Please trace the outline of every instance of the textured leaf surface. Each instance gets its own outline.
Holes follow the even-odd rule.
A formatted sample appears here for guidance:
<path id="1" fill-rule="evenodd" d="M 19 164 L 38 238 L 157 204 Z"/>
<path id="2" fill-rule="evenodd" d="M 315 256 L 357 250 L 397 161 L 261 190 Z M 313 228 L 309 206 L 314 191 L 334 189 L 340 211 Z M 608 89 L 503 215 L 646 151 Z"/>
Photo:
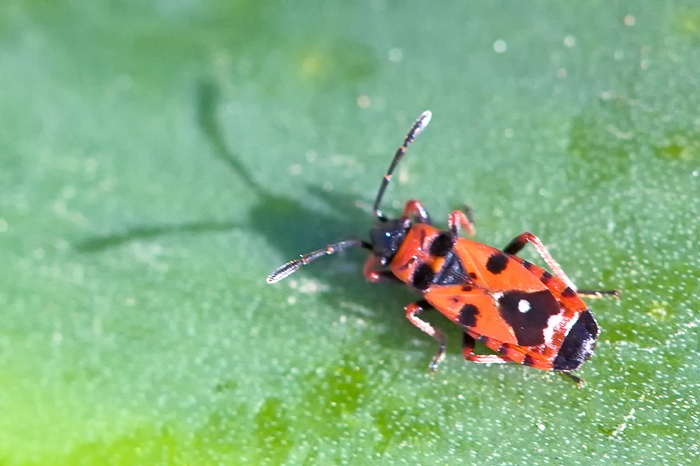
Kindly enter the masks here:
<path id="1" fill-rule="evenodd" d="M 700 9 L 695 3 L 661 2 L 561 4 L 502 2 L 455 4 L 450 8 L 412 2 L 323 3 L 198 1 L 31 2 L 7 0 L 0 4 L 0 464 L 393 464 L 697 464 L 699 451 L 700 163 Z M 366 284 L 361 277 L 361 251 L 321 260 L 273 287 L 263 278 L 280 263 L 333 241 L 365 235 L 373 219 L 369 212 L 380 178 L 409 124 L 423 109 L 433 110 L 433 122 L 414 144 L 388 192 L 385 210 L 396 212 L 407 198 L 421 198 L 437 221 L 467 202 L 474 209 L 479 240 L 499 247 L 524 230 L 538 235 L 581 288 L 621 288 L 622 299 L 590 302 L 603 331 L 595 357 L 579 373 L 588 382 L 580 390 L 562 377 L 517 366 L 465 365 L 459 350 L 459 333 L 436 314 L 428 318 L 450 336 L 448 355 L 437 376 L 426 372 L 436 344 L 405 320 L 401 307 L 415 298 L 404 288 Z"/>

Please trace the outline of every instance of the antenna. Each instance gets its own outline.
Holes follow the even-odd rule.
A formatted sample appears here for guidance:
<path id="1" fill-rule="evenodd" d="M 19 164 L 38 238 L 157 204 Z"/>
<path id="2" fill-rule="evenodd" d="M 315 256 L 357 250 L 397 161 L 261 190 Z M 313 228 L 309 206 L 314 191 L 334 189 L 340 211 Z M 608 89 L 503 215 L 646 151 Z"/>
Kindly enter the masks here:
<path id="1" fill-rule="evenodd" d="M 373 209 L 376 216 L 382 221 L 386 221 L 386 217 L 379 207 L 385 191 L 391 179 L 394 170 L 406 152 L 407 149 L 414 140 L 425 128 L 431 121 L 432 113 L 428 110 L 421 114 L 411 127 L 407 134 L 403 143 L 397 150 L 388 170 L 383 179 L 376 198 Z"/>
<path id="2" fill-rule="evenodd" d="M 270 284 L 275 283 L 285 278 L 293 273 L 303 266 L 321 257 L 334 254 L 351 247 L 363 247 L 371 250 L 372 248 L 370 244 L 360 240 L 348 240 L 330 245 L 325 248 L 305 254 L 301 255 L 299 259 L 292 260 L 279 268 L 267 277 L 266 281 Z"/>

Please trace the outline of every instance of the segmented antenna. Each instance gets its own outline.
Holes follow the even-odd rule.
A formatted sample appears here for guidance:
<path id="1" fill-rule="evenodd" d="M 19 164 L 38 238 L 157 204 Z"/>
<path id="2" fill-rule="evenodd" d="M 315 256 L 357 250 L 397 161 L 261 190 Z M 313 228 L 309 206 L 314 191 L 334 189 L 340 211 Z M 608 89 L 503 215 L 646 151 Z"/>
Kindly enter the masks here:
<path id="1" fill-rule="evenodd" d="M 278 282 L 289 276 L 303 266 L 325 255 L 331 255 L 351 247 L 361 247 L 372 250 L 372 245 L 361 240 L 348 240 L 327 246 L 326 248 L 301 255 L 299 259 L 292 260 L 280 267 L 267 277 L 266 281 L 271 284 Z M 383 179 L 374 204 L 374 211 L 376 216 L 383 221 L 387 219 L 379 209 L 379 205 L 386 189 L 391 179 L 392 174 L 401 159 L 410 145 L 418 135 L 423 131 L 430 121 L 432 114 L 430 111 L 424 111 L 411 127 L 406 136 L 402 145 L 397 150 L 389 168 Z"/>
<path id="2" fill-rule="evenodd" d="M 348 240 L 327 246 L 326 248 L 301 255 L 299 259 L 292 260 L 279 268 L 267 277 L 267 283 L 272 284 L 277 282 L 285 278 L 293 273 L 303 266 L 321 257 L 334 254 L 348 248 L 358 246 L 372 249 L 371 245 L 360 240 Z"/>
<path id="3" fill-rule="evenodd" d="M 385 191 L 391 179 L 394 170 L 406 152 L 407 149 L 414 140 L 425 128 L 429 123 L 433 113 L 428 110 L 421 114 L 419 118 L 414 123 L 407 134 L 403 143 L 397 150 L 388 170 L 381 183 L 373 208 L 375 215 L 382 221 L 387 219 L 379 207 Z"/>

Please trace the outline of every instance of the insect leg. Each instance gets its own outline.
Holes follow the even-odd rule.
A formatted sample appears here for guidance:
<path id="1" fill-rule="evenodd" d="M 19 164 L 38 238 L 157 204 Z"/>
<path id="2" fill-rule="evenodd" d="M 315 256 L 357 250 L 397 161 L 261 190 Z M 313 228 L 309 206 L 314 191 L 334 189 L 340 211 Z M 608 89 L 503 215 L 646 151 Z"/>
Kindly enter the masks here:
<path id="1" fill-rule="evenodd" d="M 564 281 L 571 289 L 576 291 L 579 295 L 587 297 L 596 298 L 607 296 L 619 297 L 619 290 L 576 290 L 575 286 L 561 268 L 548 251 L 539 238 L 531 233 L 526 232 L 513 239 L 502 251 L 508 254 L 515 255 L 529 242 L 534 246 L 539 254 L 558 278 Z"/>
<path id="2" fill-rule="evenodd" d="M 448 219 L 448 224 L 450 229 L 455 236 L 459 236 L 460 230 L 460 226 L 464 228 L 469 236 L 473 236 L 475 233 L 475 228 L 473 223 L 470 218 L 470 209 L 467 209 L 466 212 L 460 210 L 456 210 L 451 213 Z"/>
<path id="3" fill-rule="evenodd" d="M 377 268 L 380 264 L 378 258 L 372 253 L 363 267 L 363 274 L 367 280 L 374 283 L 384 282 L 402 283 L 390 270 L 378 270 Z"/>
<path id="4" fill-rule="evenodd" d="M 584 297 L 593 298 L 601 298 L 607 296 L 612 296 L 619 299 L 620 290 L 577 290 L 577 294 Z"/>
<path id="5" fill-rule="evenodd" d="M 436 371 L 440 363 L 444 358 L 445 354 L 446 340 L 445 336 L 440 332 L 436 330 L 433 326 L 417 317 L 417 314 L 423 311 L 423 307 L 432 307 L 426 300 L 422 300 L 410 304 L 405 307 L 406 316 L 410 322 L 421 330 L 435 339 L 439 342 L 439 348 L 437 353 L 431 362 L 429 367 L 432 372 Z"/>
<path id="6" fill-rule="evenodd" d="M 557 372 L 560 374 L 568 378 L 572 381 L 577 384 L 577 386 L 581 387 L 583 383 L 582 379 L 570 373 L 566 372 Z"/>
<path id="7" fill-rule="evenodd" d="M 404 209 L 403 217 L 409 217 L 409 218 L 413 216 L 416 223 L 422 223 L 432 225 L 431 219 L 430 218 L 422 203 L 416 200 L 410 200 L 406 202 Z"/>
<path id="8" fill-rule="evenodd" d="M 534 246 L 538 253 L 556 276 L 563 281 L 573 290 L 577 290 L 575 286 L 551 255 L 538 237 L 529 232 L 525 232 L 513 239 L 503 250 L 504 253 L 514 255 L 521 251 L 528 242 Z"/>
<path id="9" fill-rule="evenodd" d="M 474 353 L 475 339 L 465 332 L 463 334 L 462 347 L 462 351 L 465 358 L 468 361 L 476 363 L 508 363 L 513 361 L 498 355 L 478 355 Z"/>

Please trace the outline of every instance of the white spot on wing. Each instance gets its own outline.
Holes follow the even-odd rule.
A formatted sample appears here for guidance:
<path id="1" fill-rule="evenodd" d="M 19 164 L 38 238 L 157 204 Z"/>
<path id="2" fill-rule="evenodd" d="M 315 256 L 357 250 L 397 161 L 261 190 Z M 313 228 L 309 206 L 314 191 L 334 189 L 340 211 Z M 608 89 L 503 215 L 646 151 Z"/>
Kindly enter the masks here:
<path id="1" fill-rule="evenodd" d="M 521 299 L 518 303 L 518 308 L 519 312 L 523 313 L 527 313 L 531 308 L 531 306 L 530 302 L 524 299 Z"/>
<path id="2" fill-rule="evenodd" d="M 551 316 L 550 317 L 547 322 L 547 327 L 543 331 L 544 340 L 547 345 L 551 344 L 555 330 L 562 324 L 563 317 L 563 313 L 559 313 Z"/>

